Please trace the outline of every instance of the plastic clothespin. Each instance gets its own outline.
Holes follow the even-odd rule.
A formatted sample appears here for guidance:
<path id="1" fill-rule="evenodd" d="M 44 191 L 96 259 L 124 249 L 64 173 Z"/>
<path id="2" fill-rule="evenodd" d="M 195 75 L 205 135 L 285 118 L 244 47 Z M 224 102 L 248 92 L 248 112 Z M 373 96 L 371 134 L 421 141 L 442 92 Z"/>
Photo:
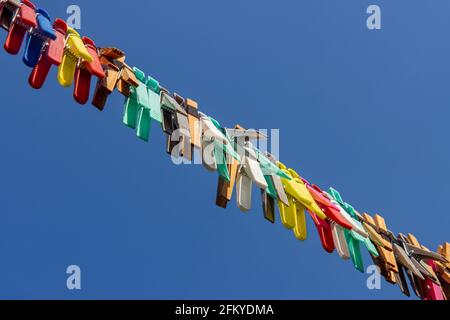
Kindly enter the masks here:
<path id="1" fill-rule="evenodd" d="M 98 109 L 98 110 L 103 111 L 109 96 L 115 89 L 117 86 L 120 78 L 121 72 L 121 65 L 125 60 L 125 53 L 117 48 L 101 48 L 98 52 L 100 61 L 102 65 L 105 76 L 103 79 L 99 79 L 97 82 L 92 103 L 92 105 Z M 139 85 L 137 80 L 134 74 L 131 70 L 129 74 L 133 78 L 135 87 Z M 128 93 L 127 97 L 131 95 Z"/>
<path id="2" fill-rule="evenodd" d="M 298 202 L 299 202 L 307 209 L 312 213 L 316 214 L 320 219 L 325 220 L 327 217 L 316 202 L 308 190 L 305 183 L 301 177 L 297 172 L 292 169 L 288 169 L 287 172 L 291 175 L 293 179 L 291 180 L 284 179 L 283 182 L 286 182 L 285 187 L 286 191 L 296 198 Z M 281 162 L 279 168 L 286 168 Z"/>
<path id="3" fill-rule="evenodd" d="M 30 33 L 28 33 L 26 43 L 23 59 L 24 64 L 29 67 L 34 68 L 38 62 L 45 44 L 50 41 L 56 40 L 57 35 L 52 25 L 49 14 L 43 9 L 37 9 L 36 12 L 37 27 L 32 29 Z"/>
<path id="4" fill-rule="evenodd" d="M 317 215 L 308 211 L 315 225 L 318 232 L 321 243 L 324 250 L 329 253 L 333 253 L 335 249 L 335 245 L 333 235 L 333 229 L 331 224 L 332 222 L 328 220 L 329 219 L 325 220 L 320 219 Z"/>
<path id="5" fill-rule="evenodd" d="M 379 215 L 375 215 L 374 218 L 366 213 L 364 213 L 362 217 L 362 223 L 370 238 L 376 247 L 379 253 L 379 257 L 371 256 L 375 263 L 380 269 L 381 273 L 388 282 L 394 284 L 398 282 L 398 276 L 399 270 L 393 250 L 393 246 L 390 240 L 388 240 L 386 235 L 387 227 L 384 218 Z"/>
<path id="6" fill-rule="evenodd" d="M 220 175 L 227 181 L 230 181 L 230 177 L 227 164 L 230 162 L 230 157 L 236 159 L 239 163 L 241 160 L 239 156 L 232 146 L 227 133 L 216 120 L 201 113 L 200 114 L 201 118 L 202 138 L 202 160 L 205 168 L 210 171 L 218 171 Z"/>
<path id="7" fill-rule="evenodd" d="M 64 53 L 66 32 L 67 32 L 67 24 L 61 19 L 56 19 L 53 25 L 53 29 L 55 30 L 56 38 L 55 40 L 49 40 L 47 44 L 44 47 L 40 58 L 38 62 L 31 73 L 29 79 L 29 83 L 32 88 L 37 89 L 41 89 L 48 75 L 52 65 L 58 66 L 61 64 Z"/>
<path id="8" fill-rule="evenodd" d="M 181 156 L 189 160 L 192 160 L 191 138 L 188 115 L 185 109 L 178 103 L 176 99 L 163 92 L 161 98 L 161 110 L 163 119 L 162 124 L 163 130 L 167 137 L 167 153 L 177 158 Z"/>
<path id="9" fill-rule="evenodd" d="M 289 206 L 289 200 L 283 186 L 281 178 L 284 174 L 284 178 L 291 179 L 291 177 L 287 175 L 282 171 L 280 170 L 279 172 L 275 171 L 276 173 L 277 174 L 272 174 L 269 176 L 265 175 L 268 181 L 269 189 L 268 187 L 269 192 L 269 196 L 271 194 L 270 192 L 272 184 L 277 196 L 276 201 L 277 199 L 280 203 L 286 205 L 284 206 Z M 278 161 L 272 154 L 267 153 L 267 159 L 271 162 L 275 169 L 279 169 L 277 165 Z M 265 164 L 263 163 L 262 162 L 263 170 L 265 170 Z M 272 183 L 269 182 L 272 181 Z"/>
<path id="10" fill-rule="evenodd" d="M 0 27 L 7 31 L 9 31 L 10 27 L 15 16 L 21 4 L 19 0 L 3 0 L 1 1 L 0 2 Z"/>
<path id="11" fill-rule="evenodd" d="M 229 202 L 231 201 L 238 174 L 238 170 L 240 170 L 240 166 L 238 161 L 230 156 L 229 159 L 228 168 L 230 179 L 228 182 L 223 176 L 219 175 L 218 179 L 218 183 L 216 201 L 216 205 L 222 208 L 226 208 Z M 225 129 L 231 141 L 236 142 L 234 141 L 236 137 L 230 129 Z M 246 130 L 238 125 L 237 124 L 233 130 L 239 130 L 240 133 Z M 196 125 L 190 122 L 191 128 L 191 132 L 197 130 L 195 127 Z M 241 193 L 238 193 L 238 199 L 241 195 Z M 214 156 L 210 157 L 213 158 Z"/>
<path id="12" fill-rule="evenodd" d="M 85 104 L 88 102 L 90 93 L 91 83 L 92 76 L 96 76 L 100 80 L 104 79 L 105 75 L 98 55 L 97 48 L 95 44 L 91 39 L 87 37 L 83 37 L 82 40 L 89 54 L 92 58 L 92 61 L 83 61 L 79 63 L 76 69 L 74 82 L 75 82 L 73 97 L 80 104 Z"/>
<path id="13" fill-rule="evenodd" d="M 253 147 L 250 141 L 264 139 L 268 138 L 255 130 L 248 130 L 237 124 L 233 129 L 225 129 L 233 142 L 236 149 L 242 160 L 241 165 L 238 171 L 237 183 L 239 186 L 237 193 L 237 203 L 239 208 L 245 212 L 249 211 L 251 207 L 251 202 L 253 182 L 261 189 L 264 216 L 269 221 L 275 223 L 274 210 L 275 204 L 274 199 L 277 199 L 277 193 L 270 175 L 274 172 L 267 170 L 263 171 L 264 160 L 269 163 L 279 171 L 277 167 L 266 158 L 261 155 L 260 151 Z"/>
<path id="14" fill-rule="evenodd" d="M 238 187 L 237 190 L 237 202 L 238 206 L 243 212 L 247 212 L 251 209 L 253 182 L 257 185 L 257 187 L 264 191 L 268 188 L 268 185 L 259 163 L 256 159 L 256 153 L 248 147 L 244 147 L 244 152 L 241 156 L 242 160 L 240 167 L 238 171 L 237 182 Z"/>
<path id="15" fill-rule="evenodd" d="M 333 204 L 328 197 L 325 196 L 324 193 L 318 186 L 309 184 L 305 179 L 304 181 L 310 193 L 314 200 L 328 218 L 339 225 L 345 229 L 351 230 L 353 227 L 351 223 L 341 215 L 340 209 Z"/>
<path id="16" fill-rule="evenodd" d="M 10 54 L 15 55 L 19 53 L 21 47 L 26 34 L 30 28 L 37 28 L 36 11 L 36 6 L 31 2 L 27 0 L 23 0 L 10 26 L 9 30 L 4 46 L 5 50 Z"/>
<path id="17" fill-rule="evenodd" d="M 158 82 L 151 77 L 146 78 L 144 72 L 136 68 L 133 68 L 136 77 L 138 81 L 138 87 L 131 87 L 131 95 L 125 99 L 125 111 L 123 120 L 124 124 L 136 130 L 136 134 L 141 140 L 148 141 L 150 132 L 151 121 L 153 120 L 162 123 L 161 106 L 161 88 Z"/>
<path id="18" fill-rule="evenodd" d="M 353 207 L 342 200 L 340 193 L 336 190 L 331 187 L 328 193 L 330 198 L 336 202 L 332 203 L 337 206 L 342 208 L 341 212 L 345 217 L 345 212 L 350 216 L 348 220 L 353 226 L 352 230 L 344 230 L 345 239 L 346 239 L 350 254 L 350 257 L 356 269 L 363 273 L 364 271 L 364 265 L 362 255 L 360 249 L 360 243 L 364 244 L 367 249 L 373 256 L 378 257 L 379 254 L 376 248 L 369 238 L 368 234 L 364 229 L 361 223 L 358 219 L 357 214 Z"/>
<path id="19" fill-rule="evenodd" d="M 428 277 L 423 285 L 424 296 L 424 300 L 440 301 L 447 300 L 447 298 L 443 287 L 442 286 L 437 284 L 430 279 Z M 428 261 L 427 263 L 431 269 L 435 274 L 437 271 L 436 261 Z"/>
<path id="20" fill-rule="evenodd" d="M 82 63 L 84 61 L 89 63 L 93 61 L 93 57 L 91 56 L 84 43 L 80 35 L 77 31 L 70 27 L 68 27 L 66 35 L 66 39 L 65 48 L 61 64 L 59 65 L 58 72 L 58 80 L 61 86 L 66 87 L 70 87 L 74 81 L 76 71 L 78 63 Z"/>

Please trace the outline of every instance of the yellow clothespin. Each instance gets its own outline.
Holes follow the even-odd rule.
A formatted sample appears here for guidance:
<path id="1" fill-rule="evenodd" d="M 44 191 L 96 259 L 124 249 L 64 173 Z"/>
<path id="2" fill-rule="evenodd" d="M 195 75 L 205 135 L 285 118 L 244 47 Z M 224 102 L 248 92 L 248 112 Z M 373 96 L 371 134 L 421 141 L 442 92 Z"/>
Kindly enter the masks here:
<path id="1" fill-rule="evenodd" d="M 89 63 L 93 61 L 92 57 L 87 50 L 85 45 L 82 40 L 78 32 L 73 29 L 69 27 L 66 34 L 66 38 L 64 54 L 60 65 L 58 69 L 58 80 L 61 86 L 66 87 L 71 86 L 74 80 L 75 72 L 80 59 L 85 61 Z"/>
<path id="2" fill-rule="evenodd" d="M 314 200 L 308 190 L 305 184 L 299 175 L 292 169 L 288 169 L 285 165 L 278 161 L 277 165 L 285 174 L 292 178 L 291 180 L 284 178 L 281 179 L 283 185 L 289 201 L 289 206 L 286 206 L 283 202 L 279 201 L 278 203 L 282 222 L 285 227 L 294 231 L 296 238 L 300 240 L 304 240 L 307 238 L 306 217 L 305 210 L 308 210 L 316 215 L 323 220 L 326 219 L 326 216 Z"/>

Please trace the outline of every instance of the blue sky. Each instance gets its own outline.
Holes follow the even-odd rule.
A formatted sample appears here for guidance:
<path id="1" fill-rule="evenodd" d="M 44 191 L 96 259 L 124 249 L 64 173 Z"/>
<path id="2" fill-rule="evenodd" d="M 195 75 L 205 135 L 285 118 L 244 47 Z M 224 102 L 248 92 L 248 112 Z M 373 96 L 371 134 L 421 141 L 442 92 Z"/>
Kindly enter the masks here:
<path id="1" fill-rule="evenodd" d="M 199 101 L 201 109 L 230 127 L 238 123 L 247 127 L 281 129 L 281 160 L 324 189 L 334 185 L 357 210 L 383 214 L 393 232 L 413 233 L 431 249 L 449 239 L 450 220 L 446 203 L 450 189 L 450 154 L 448 122 L 450 115 L 450 26 L 448 1 L 362 1 L 286 0 L 210 1 L 204 0 L 132 1 L 132 5 L 118 6 L 119 2 L 78 0 L 82 13 L 82 33 L 93 38 L 99 46 L 117 46 L 127 52 L 128 61 L 160 80 L 163 86 Z M 1 167 L 0 200 L 0 298 L 115 299 L 402 299 L 399 289 L 383 282 L 382 290 L 369 291 L 366 287 L 367 275 L 358 273 L 351 264 L 323 251 L 311 220 L 309 240 L 301 243 L 278 223 L 274 226 L 264 221 L 256 189 L 251 213 L 242 215 L 232 201 L 227 211 L 214 207 L 217 177 L 198 166 L 174 166 L 165 153 L 163 133 L 154 129 L 149 145 L 136 139 L 132 131 L 122 125 L 123 98 L 115 93 L 103 114 L 90 106 L 80 107 L 71 98 L 72 92 L 57 85 L 55 69 L 43 90 L 33 91 L 26 82 L 30 71 L 18 57 L 0 54 L 2 70 L 0 97 L 4 116 L 0 127 Z M 366 30 L 366 7 L 376 3 L 382 8 L 382 31 Z M 74 263 L 82 269 L 82 291 L 67 291 L 65 269 Z M 67 17 L 65 10 L 72 1 L 38 0 L 53 16 Z M 366 264 L 372 263 L 366 254 Z"/>

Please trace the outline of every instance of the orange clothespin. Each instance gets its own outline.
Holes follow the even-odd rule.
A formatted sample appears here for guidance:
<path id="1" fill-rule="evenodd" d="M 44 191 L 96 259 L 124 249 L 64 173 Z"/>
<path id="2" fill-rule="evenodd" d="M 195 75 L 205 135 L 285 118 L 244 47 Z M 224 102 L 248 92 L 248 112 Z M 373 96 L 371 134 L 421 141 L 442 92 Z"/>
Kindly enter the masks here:
<path id="1" fill-rule="evenodd" d="M 99 51 L 99 59 L 103 67 L 105 75 L 104 79 L 99 79 L 97 83 L 92 104 L 101 111 L 104 109 L 109 95 L 116 89 L 127 98 L 131 95 L 130 86 L 137 87 L 139 83 L 132 68 L 125 63 L 126 56 L 124 52 L 116 48 L 101 48 Z"/>

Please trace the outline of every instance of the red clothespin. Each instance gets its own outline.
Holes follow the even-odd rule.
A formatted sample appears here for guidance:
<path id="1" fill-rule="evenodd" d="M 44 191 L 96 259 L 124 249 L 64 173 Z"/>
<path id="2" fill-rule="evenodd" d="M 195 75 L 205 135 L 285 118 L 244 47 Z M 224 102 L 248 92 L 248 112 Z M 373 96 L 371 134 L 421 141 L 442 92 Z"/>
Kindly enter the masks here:
<path id="1" fill-rule="evenodd" d="M 93 58 L 92 62 L 88 62 L 84 61 L 77 67 L 75 75 L 74 98 L 79 104 L 84 104 L 88 103 L 90 90 L 92 76 L 95 76 L 101 79 L 105 78 L 105 74 L 103 70 L 102 65 L 99 58 L 97 49 L 94 42 L 88 37 L 83 37 L 82 39 L 89 53 Z"/>
<path id="2" fill-rule="evenodd" d="M 325 196 L 323 192 L 318 186 L 309 184 L 305 179 L 305 183 L 309 191 L 313 198 L 328 218 L 332 220 L 344 228 L 350 230 L 352 229 L 352 225 L 342 216 L 339 209 Z"/>
<path id="3" fill-rule="evenodd" d="M 41 89 L 48 75 L 52 65 L 58 66 L 61 64 L 65 46 L 65 38 L 67 30 L 67 24 L 61 19 L 56 19 L 53 25 L 56 32 L 57 38 L 54 40 L 50 40 L 44 49 L 40 59 L 38 63 L 34 68 L 29 78 L 29 83 L 32 88 L 37 89 Z"/>
<path id="4" fill-rule="evenodd" d="M 330 253 L 334 252 L 335 248 L 334 240 L 333 239 L 332 228 L 330 222 L 327 220 L 323 220 L 319 218 L 316 214 L 312 213 L 307 210 L 311 217 L 318 231 L 322 246 L 326 252 Z"/>
<path id="5" fill-rule="evenodd" d="M 21 4 L 17 14 L 11 26 L 6 39 L 4 46 L 5 50 L 9 53 L 15 56 L 19 52 L 25 36 L 27 32 L 30 28 L 37 28 L 36 11 L 36 6 L 31 2 L 27 0 L 23 0 Z"/>

